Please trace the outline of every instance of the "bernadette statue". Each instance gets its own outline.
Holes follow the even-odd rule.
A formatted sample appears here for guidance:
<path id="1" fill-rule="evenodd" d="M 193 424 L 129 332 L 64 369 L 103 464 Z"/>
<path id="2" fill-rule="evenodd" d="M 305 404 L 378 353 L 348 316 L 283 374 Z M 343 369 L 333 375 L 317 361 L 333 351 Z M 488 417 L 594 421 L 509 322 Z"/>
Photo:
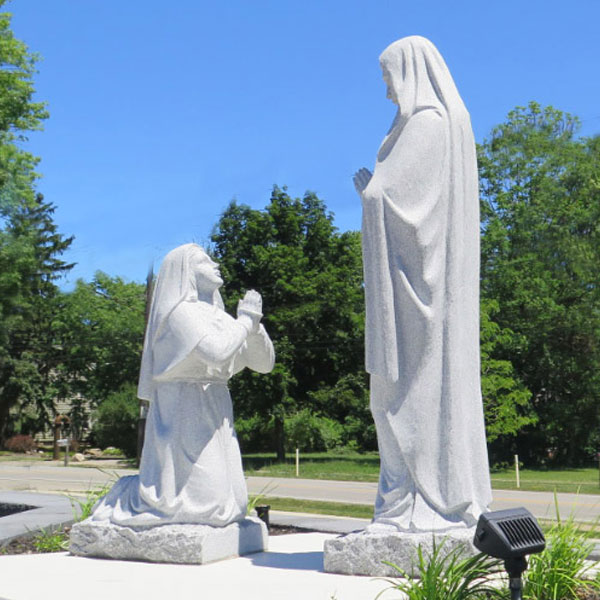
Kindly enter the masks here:
<path id="1" fill-rule="evenodd" d="M 246 517 L 247 493 L 239 448 L 233 425 L 232 403 L 227 384 L 229 377 L 246 367 L 265 374 L 273 368 L 274 354 L 272 343 L 260 322 L 262 305 L 261 295 L 250 290 L 239 303 L 236 320 L 224 311 L 219 289 L 223 283 L 217 266 L 199 245 L 187 244 L 174 249 L 164 258 L 155 288 L 145 340 L 138 390 L 139 397 L 150 401 L 139 476 L 123 477 L 101 501 L 92 515 L 92 521 L 106 521 L 123 526 L 144 526 L 185 523 L 223 527 L 242 520 Z"/>
<path id="2" fill-rule="evenodd" d="M 371 376 L 371 407 L 377 430 L 381 462 L 379 487 L 371 531 L 432 531 L 473 526 L 491 501 L 491 495 L 480 386 L 479 331 L 479 215 L 476 153 L 469 117 L 442 56 L 428 40 L 415 36 L 396 41 L 382 53 L 380 60 L 389 95 L 399 110 L 380 148 L 373 174 L 363 168 L 353 178 L 363 203 L 363 247 L 366 302 L 366 368 Z"/>

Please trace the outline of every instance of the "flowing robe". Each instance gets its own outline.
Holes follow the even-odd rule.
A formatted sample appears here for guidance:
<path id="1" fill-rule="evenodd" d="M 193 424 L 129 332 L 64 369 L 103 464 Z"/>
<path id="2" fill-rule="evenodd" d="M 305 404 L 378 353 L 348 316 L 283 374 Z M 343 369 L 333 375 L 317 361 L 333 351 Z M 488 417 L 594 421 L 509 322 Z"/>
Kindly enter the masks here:
<path id="1" fill-rule="evenodd" d="M 487 509 L 491 496 L 480 387 L 479 328 L 479 213 L 475 151 L 468 114 L 459 98 L 453 107 L 442 101 L 439 81 L 423 83 L 422 78 L 436 76 L 430 64 L 419 73 L 419 54 L 415 51 L 414 57 L 404 60 L 404 85 L 414 88 L 400 100 L 400 108 L 408 104 L 406 114 L 398 115 L 381 148 L 373 175 L 363 193 L 363 250 L 366 300 L 366 367 L 371 376 L 371 408 L 377 428 L 381 467 L 374 522 L 406 531 L 427 531 L 474 525 L 480 513 Z"/>
<path id="2" fill-rule="evenodd" d="M 273 346 L 262 324 L 257 332 L 247 333 L 244 327 L 220 308 L 197 300 L 187 300 L 179 303 L 169 316 L 153 346 L 154 375 L 151 386 L 152 396 L 146 426 L 145 442 L 139 476 L 123 477 L 100 502 L 92 515 L 93 520 L 107 520 L 120 525 L 153 525 L 171 523 L 198 523 L 215 526 L 224 526 L 243 519 L 246 515 L 247 493 L 239 448 L 233 425 L 232 403 L 226 380 L 246 366 L 262 373 L 272 370 L 274 359 Z"/>

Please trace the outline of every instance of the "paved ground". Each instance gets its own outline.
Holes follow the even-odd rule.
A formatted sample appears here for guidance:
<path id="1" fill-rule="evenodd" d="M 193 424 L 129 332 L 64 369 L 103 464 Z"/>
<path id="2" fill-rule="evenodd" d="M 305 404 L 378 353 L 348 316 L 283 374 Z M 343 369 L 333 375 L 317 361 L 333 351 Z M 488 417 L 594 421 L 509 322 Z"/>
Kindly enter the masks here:
<path id="1" fill-rule="evenodd" d="M 0 462 L 0 491 L 5 490 L 47 492 L 80 493 L 111 483 L 119 476 L 134 474 L 134 470 L 118 469 L 118 461 L 97 461 L 94 465 L 98 468 L 77 466 L 64 467 L 52 462 Z M 373 504 L 377 487 L 374 483 L 258 477 L 247 478 L 249 493 L 256 494 L 268 489 L 268 495 L 304 499 L 350 503 Z M 525 505 L 537 518 L 555 518 L 554 497 L 553 493 L 494 490 L 493 510 Z M 593 521 L 600 517 L 600 496 L 559 493 L 557 499 L 561 516 L 565 517 L 573 513 L 578 520 Z"/>
<path id="2" fill-rule="evenodd" d="M 77 504 L 73 505 L 66 496 L 58 494 L 43 494 L 28 492 L 8 491 L 0 492 L 0 504 L 15 505 L 26 505 L 34 508 L 20 512 L 11 514 L 0 518 L 0 546 L 14 538 L 42 530 L 51 531 L 73 522 L 77 514 L 82 514 Z"/>
<path id="3" fill-rule="evenodd" d="M 379 579 L 328 574 L 323 572 L 323 543 L 336 534 L 307 533 L 272 537 L 269 541 L 269 551 L 201 566 L 191 565 L 170 565 L 73 557 L 65 553 L 37 555 L 0 556 L 0 600 L 73 600 L 80 598 L 83 589 L 86 600 L 105 600 L 109 598 L 143 598 L 147 600 L 174 598 L 181 600 L 243 598 L 247 600 L 304 600 L 308 598 L 320 600 L 363 600 L 375 597 L 390 585 L 383 580 Z M 348 532 L 365 526 L 369 520 L 281 512 L 276 511 L 271 514 L 272 522 L 326 531 Z M 13 502 L 39 505 L 49 501 L 51 511 L 54 500 L 61 500 L 63 505 L 68 500 L 59 494 L 42 494 L 0 491 L 0 502 Z M 0 538 L 2 538 L 2 522 L 12 517 L 5 517 L 0 520 Z M 388 592 L 385 597 L 398 597 L 396 592 Z M 597 550 L 590 558 L 599 559 Z"/>
<path id="4" fill-rule="evenodd" d="M 322 567 L 322 552 L 324 541 L 333 536 L 320 533 L 309 533 L 272 537 L 269 541 L 269 551 L 205 565 L 173 565 L 93 559 L 70 556 L 65 553 L 41 555 L 0 556 L 0 600 L 73 600 L 81 598 L 88 600 L 126 599 L 161 600 L 227 600 L 231 599 L 260 600 L 373 600 L 378 593 L 389 586 L 386 582 L 368 577 L 345 576 L 324 573 Z M 383 598 L 395 596 L 387 593 Z"/>

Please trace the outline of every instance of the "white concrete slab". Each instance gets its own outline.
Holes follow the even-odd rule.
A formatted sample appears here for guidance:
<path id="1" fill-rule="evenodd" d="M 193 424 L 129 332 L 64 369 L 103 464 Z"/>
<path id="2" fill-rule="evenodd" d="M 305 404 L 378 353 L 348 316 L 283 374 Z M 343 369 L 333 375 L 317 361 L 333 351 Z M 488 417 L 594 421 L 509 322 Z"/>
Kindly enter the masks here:
<path id="1" fill-rule="evenodd" d="M 146 600 L 162 600 L 169 598 L 180 600 L 283 600 L 373 600 L 378 593 L 390 586 L 385 581 L 371 578 L 323 573 L 323 543 L 333 535 L 318 533 L 309 533 L 270 537 L 269 551 L 204 565 L 172 565 L 85 558 L 63 554 L 0 556 L 0 600 L 73 600 L 83 598 L 87 600 L 116 600 L 138 598 Z M 385 595 L 391 600 L 400 596 L 397 591 Z"/>

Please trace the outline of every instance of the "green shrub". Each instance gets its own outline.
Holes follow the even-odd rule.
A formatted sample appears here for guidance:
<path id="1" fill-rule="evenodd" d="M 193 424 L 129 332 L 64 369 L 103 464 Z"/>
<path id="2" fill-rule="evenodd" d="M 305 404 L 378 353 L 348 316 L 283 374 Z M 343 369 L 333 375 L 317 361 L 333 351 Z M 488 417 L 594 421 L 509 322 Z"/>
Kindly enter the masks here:
<path id="1" fill-rule="evenodd" d="M 254 415 L 248 418 L 235 418 L 235 428 L 241 450 L 244 453 L 250 453 L 268 450 L 272 449 L 272 424 L 262 418 L 258 415 Z"/>
<path id="2" fill-rule="evenodd" d="M 111 446 L 109 446 L 102 451 L 102 456 L 105 457 L 121 457 L 123 456 L 123 452 L 121 449 Z"/>
<path id="3" fill-rule="evenodd" d="M 315 451 L 326 451 L 334 448 L 342 444 L 343 430 L 343 426 L 332 419 L 315 415 L 309 409 L 305 408 L 291 415 L 285 419 L 285 428 L 286 450 L 292 452 L 296 447 L 306 452 Z"/>
<path id="4" fill-rule="evenodd" d="M 343 444 L 349 448 L 353 448 L 358 451 L 368 451 L 377 450 L 377 439 L 375 425 L 369 411 L 367 416 L 363 415 L 361 418 L 351 415 L 346 418 L 343 425 Z"/>
<path id="5" fill-rule="evenodd" d="M 378 449 L 374 423 L 369 407 L 369 394 L 368 383 L 365 375 L 348 374 L 341 377 L 335 385 L 322 387 L 308 394 L 312 410 L 317 414 L 326 415 L 337 423 L 342 423 L 342 436 L 341 445 L 356 449 L 361 451 Z"/>
<path id="6" fill-rule="evenodd" d="M 99 406 L 94 415 L 94 423 L 92 429 L 92 435 L 95 442 L 99 447 L 105 448 L 109 446 L 114 446 L 122 450 L 127 457 L 135 457 L 137 450 L 137 426 L 139 415 L 139 402 L 137 398 L 136 386 L 132 384 L 125 384 L 116 392 L 110 394 Z"/>

